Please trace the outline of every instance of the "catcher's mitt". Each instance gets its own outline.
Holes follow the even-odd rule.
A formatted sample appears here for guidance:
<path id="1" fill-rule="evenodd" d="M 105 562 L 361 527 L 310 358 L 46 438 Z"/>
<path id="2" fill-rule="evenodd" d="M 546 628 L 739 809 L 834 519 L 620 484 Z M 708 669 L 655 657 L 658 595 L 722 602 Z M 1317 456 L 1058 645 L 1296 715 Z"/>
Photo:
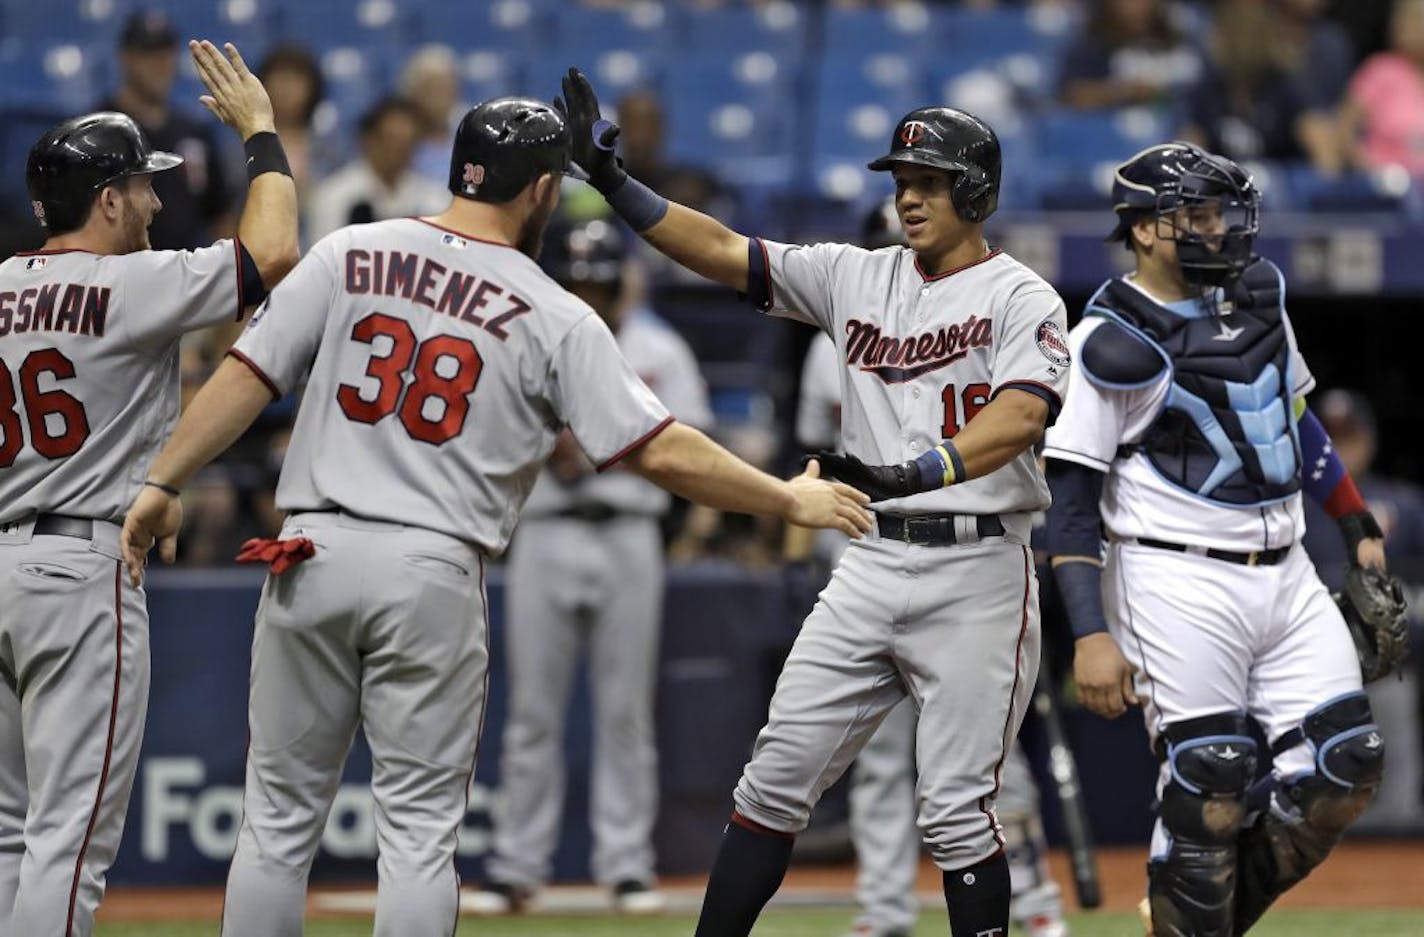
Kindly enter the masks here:
<path id="1" fill-rule="evenodd" d="M 1373 568 L 1351 567 L 1347 573 L 1342 591 L 1335 595 L 1357 650 L 1365 683 L 1373 682 L 1397 670 L 1408 654 L 1409 638 L 1405 602 L 1401 585 L 1397 577 Z"/>

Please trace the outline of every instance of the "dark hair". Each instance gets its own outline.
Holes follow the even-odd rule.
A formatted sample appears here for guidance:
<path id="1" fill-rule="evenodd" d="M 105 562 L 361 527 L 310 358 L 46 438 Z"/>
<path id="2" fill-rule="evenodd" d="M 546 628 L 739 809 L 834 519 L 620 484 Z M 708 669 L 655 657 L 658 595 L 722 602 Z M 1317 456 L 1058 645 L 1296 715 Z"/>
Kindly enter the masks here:
<path id="1" fill-rule="evenodd" d="M 398 96 L 388 96 L 379 100 L 368 108 L 362 115 L 358 123 L 359 133 L 364 136 L 374 131 L 380 123 L 393 114 L 404 114 L 412 119 L 418 126 L 422 124 L 420 112 L 412 103 Z"/>
<path id="2" fill-rule="evenodd" d="M 309 49 L 300 43 L 288 41 L 275 44 L 265 57 L 255 73 L 265 86 L 272 73 L 286 69 L 298 73 L 306 78 L 311 88 L 311 95 L 302 116 L 303 124 L 310 124 L 317 107 L 325 96 L 325 80 L 317 61 Z"/>
<path id="3" fill-rule="evenodd" d="M 1087 25 L 1087 33 L 1106 47 L 1116 48 L 1130 39 L 1119 30 L 1115 15 L 1115 0 L 1093 0 Z M 1180 34 L 1173 24 L 1167 6 L 1160 0 L 1155 0 L 1150 31 L 1150 41 L 1159 46 L 1170 46 L 1179 40 Z"/>

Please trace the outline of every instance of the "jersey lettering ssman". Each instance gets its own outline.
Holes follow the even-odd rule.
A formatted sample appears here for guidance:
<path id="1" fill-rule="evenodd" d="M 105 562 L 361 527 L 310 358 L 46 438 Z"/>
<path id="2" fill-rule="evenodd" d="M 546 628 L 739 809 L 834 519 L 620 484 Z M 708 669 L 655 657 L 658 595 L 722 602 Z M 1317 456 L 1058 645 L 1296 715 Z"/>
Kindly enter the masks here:
<path id="1" fill-rule="evenodd" d="M 1019 262 L 997 250 L 966 266 L 935 276 L 925 276 L 912 250 L 897 245 L 872 251 L 846 244 L 788 245 L 763 240 L 766 276 L 763 295 L 751 297 L 767 311 L 816 325 L 833 339 L 841 363 L 841 421 L 845 451 L 869 464 L 894 464 L 913 459 L 957 432 L 1000 392 L 1012 388 L 1035 394 L 1048 402 L 1050 423 L 1060 408 L 1070 368 L 1064 303 L 1051 286 Z M 879 503 L 880 509 L 896 513 L 1016 514 L 1042 510 L 1049 504 L 1049 491 L 1030 449 L 1001 469 L 958 485 Z"/>
<path id="2" fill-rule="evenodd" d="M 277 508 L 290 513 L 335 508 L 360 517 L 425 527 L 498 553 L 502 551 L 544 461 L 565 425 L 599 468 L 607 468 L 673 420 L 620 354 L 613 336 L 591 308 L 558 286 L 528 257 L 510 246 L 469 238 L 415 218 L 343 228 L 322 240 L 259 310 L 231 353 L 254 370 L 276 397 L 307 383 L 277 490 Z"/>
<path id="3" fill-rule="evenodd" d="M 46 512 L 118 522 L 138 493 L 148 467 L 179 417 L 179 338 L 183 333 L 242 318 L 245 300 L 261 284 L 243 283 L 240 246 L 231 239 L 195 251 L 143 251 L 122 255 L 100 255 L 80 250 L 24 252 L 0 264 L 0 524 Z"/>

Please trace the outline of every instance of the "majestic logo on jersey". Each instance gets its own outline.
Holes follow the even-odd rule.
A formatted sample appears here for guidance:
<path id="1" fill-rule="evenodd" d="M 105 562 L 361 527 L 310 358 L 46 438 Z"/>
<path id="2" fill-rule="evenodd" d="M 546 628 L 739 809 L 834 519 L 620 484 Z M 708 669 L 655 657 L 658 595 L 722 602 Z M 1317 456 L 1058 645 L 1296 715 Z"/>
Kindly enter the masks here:
<path id="1" fill-rule="evenodd" d="M 928 128 L 926 122 L 915 120 L 906 122 L 902 127 L 899 135 L 901 142 L 907 146 L 912 146 L 922 140 Z"/>
<path id="2" fill-rule="evenodd" d="M 1068 345 L 1060 328 L 1055 321 L 1050 319 L 1042 322 L 1038 325 L 1035 337 L 1037 346 L 1041 353 L 1052 363 L 1059 366 L 1066 366 L 1072 361 Z"/>
<path id="3" fill-rule="evenodd" d="M 992 320 L 971 316 L 964 321 L 942 328 L 900 338 L 883 336 L 878 325 L 854 319 L 847 322 L 847 365 L 876 375 L 886 384 L 906 382 L 962 359 L 973 349 L 987 347 L 992 343 Z"/>

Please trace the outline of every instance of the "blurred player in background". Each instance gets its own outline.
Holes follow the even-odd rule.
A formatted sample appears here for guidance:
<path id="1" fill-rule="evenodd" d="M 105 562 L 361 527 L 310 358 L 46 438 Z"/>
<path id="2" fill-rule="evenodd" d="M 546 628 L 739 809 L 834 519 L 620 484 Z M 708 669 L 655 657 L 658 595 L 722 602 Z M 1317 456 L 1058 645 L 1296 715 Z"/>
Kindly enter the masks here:
<path id="1" fill-rule="evenodd" d="M 660 520 L 672 504 L 668 493 L 628 470 L 599 473 L 565 429 L 526 504 L 509 554 L 506 646 L 510 694 L 495 818 L 494 849 L 486 864 L 488 881 L 473 897 L 477 912 L 519 912 L 548 877 L 563 815 L 565 775 L 562 753 L 575 663 L 586 653 L 594 713 L 591 817 L 594 878 L 613 893 L 616 909 L 630 914 L 660 911 L 665 903 L 654 887 L 653 825 L 659 808 L 654 706 L 665 580 Z M 677 420 L 706 431 L 712 423 L 705 386 L 687 342 L 646 307 L 629 308 L 625 279 L 627 243 L 618 221 L 601 219 L 555 225 L 547 234 L 542 265 L 558 283 L 588 303 L 611 329 L 626 360 Z"/>

